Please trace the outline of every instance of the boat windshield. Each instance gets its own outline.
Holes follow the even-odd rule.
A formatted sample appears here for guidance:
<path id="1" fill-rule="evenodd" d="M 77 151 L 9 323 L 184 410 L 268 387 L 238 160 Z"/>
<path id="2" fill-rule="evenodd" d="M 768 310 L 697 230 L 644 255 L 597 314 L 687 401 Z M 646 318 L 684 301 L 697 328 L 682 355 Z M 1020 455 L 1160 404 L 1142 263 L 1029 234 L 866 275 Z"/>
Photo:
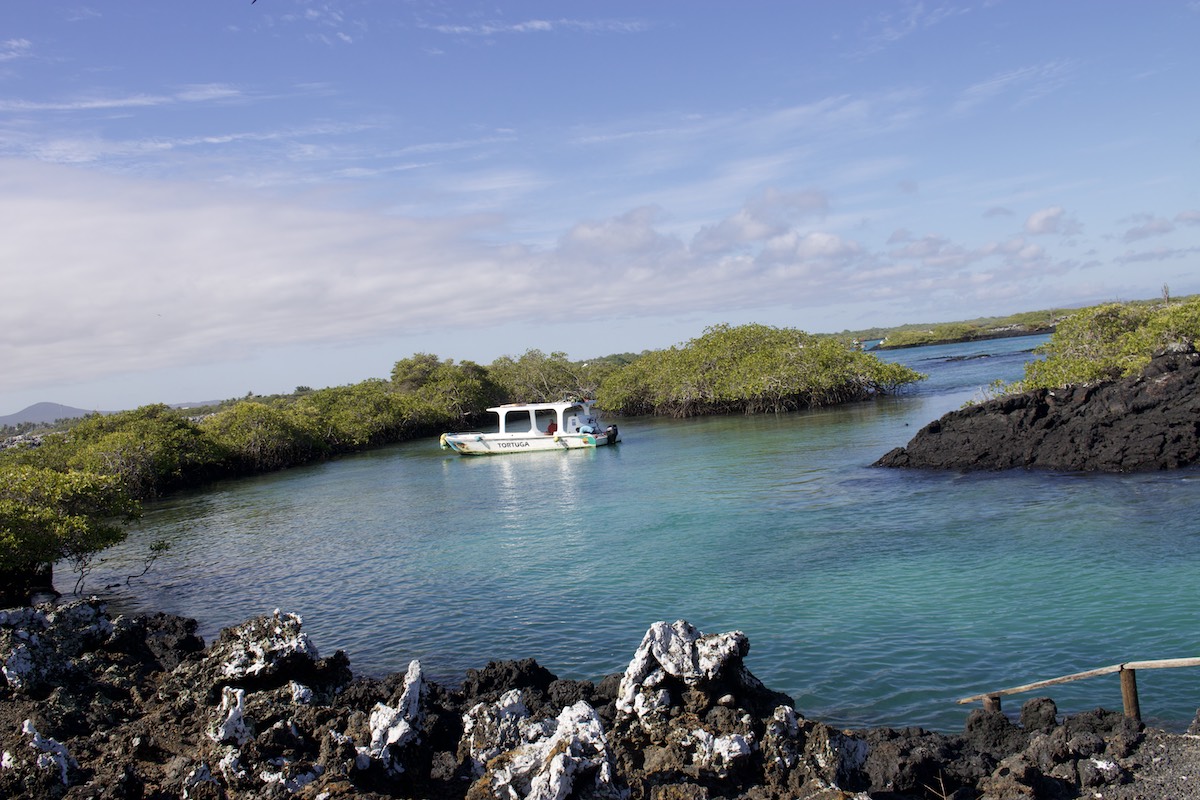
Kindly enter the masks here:
<path id="1" fill-rule="evenodd" d="M 500 430 L 505 433 L 553 432 L 558 426 L 559 419 L 557 409 L 551 408 L 537 408 L 522 407 L 518 408 L 506 409 L 501 412 Z M 554 428 L 549 427 L 553 424 Z"/>

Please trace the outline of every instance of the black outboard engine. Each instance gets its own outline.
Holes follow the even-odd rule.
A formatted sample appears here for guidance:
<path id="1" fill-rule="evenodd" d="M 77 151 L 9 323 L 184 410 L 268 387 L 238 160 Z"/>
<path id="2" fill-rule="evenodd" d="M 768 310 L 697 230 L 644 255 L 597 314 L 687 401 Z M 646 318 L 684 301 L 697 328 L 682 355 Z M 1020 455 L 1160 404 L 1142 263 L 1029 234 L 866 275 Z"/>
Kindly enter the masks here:
<path id="1" fill-rule="evenodd" d="M 605 432 L 610 444 L 619 441 L 619 433 L 617 425 L 608 425 Z"/>

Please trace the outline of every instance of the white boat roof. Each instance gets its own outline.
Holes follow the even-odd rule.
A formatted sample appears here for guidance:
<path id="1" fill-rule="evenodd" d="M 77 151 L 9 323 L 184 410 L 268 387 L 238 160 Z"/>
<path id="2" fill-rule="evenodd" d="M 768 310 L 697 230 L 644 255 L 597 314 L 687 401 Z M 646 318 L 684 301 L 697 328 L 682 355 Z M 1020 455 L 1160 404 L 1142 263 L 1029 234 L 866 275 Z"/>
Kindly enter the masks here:
<path id="1" fill-rule="evenodd" d="M 538 411 L 547 410 L 560 411 L 577 406 L 588 407 L 590 401 L 580 400 L 582 401 L 569 401 L 538 403 L 514 403 L 488 408 L 487 411 L 499 414 L 503 414 L 512 411 Z"/>

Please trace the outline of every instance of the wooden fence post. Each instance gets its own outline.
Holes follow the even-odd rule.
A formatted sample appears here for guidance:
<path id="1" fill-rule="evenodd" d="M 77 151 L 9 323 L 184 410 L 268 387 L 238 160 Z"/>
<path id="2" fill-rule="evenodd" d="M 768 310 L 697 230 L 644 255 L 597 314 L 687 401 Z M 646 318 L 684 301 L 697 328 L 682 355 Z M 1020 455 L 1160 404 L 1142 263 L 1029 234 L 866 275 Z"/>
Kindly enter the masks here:
<path id="1" fill-rule="evenodd" d="M 1136 679 L 1136 673 L 1134 669 L 1122 667 L 1120 671 L 1120 680 L 1122 697 L 1125 716 L 1140 722 L 1141 720 L 1140 707 L 1137 690 Z"/>

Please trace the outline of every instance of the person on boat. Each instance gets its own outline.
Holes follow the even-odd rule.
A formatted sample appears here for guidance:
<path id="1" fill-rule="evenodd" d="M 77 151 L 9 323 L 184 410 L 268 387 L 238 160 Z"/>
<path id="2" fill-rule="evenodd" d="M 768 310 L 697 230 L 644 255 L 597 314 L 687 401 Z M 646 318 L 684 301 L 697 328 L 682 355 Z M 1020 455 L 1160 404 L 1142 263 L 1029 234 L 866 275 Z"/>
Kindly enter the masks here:
<path id="1" fill-rule="evenodd" d="M 546 430 L 546 435 L 553 435 L 557 430 L 557 425 L 555 421 L 551 421 L 548 426 Z"/>

